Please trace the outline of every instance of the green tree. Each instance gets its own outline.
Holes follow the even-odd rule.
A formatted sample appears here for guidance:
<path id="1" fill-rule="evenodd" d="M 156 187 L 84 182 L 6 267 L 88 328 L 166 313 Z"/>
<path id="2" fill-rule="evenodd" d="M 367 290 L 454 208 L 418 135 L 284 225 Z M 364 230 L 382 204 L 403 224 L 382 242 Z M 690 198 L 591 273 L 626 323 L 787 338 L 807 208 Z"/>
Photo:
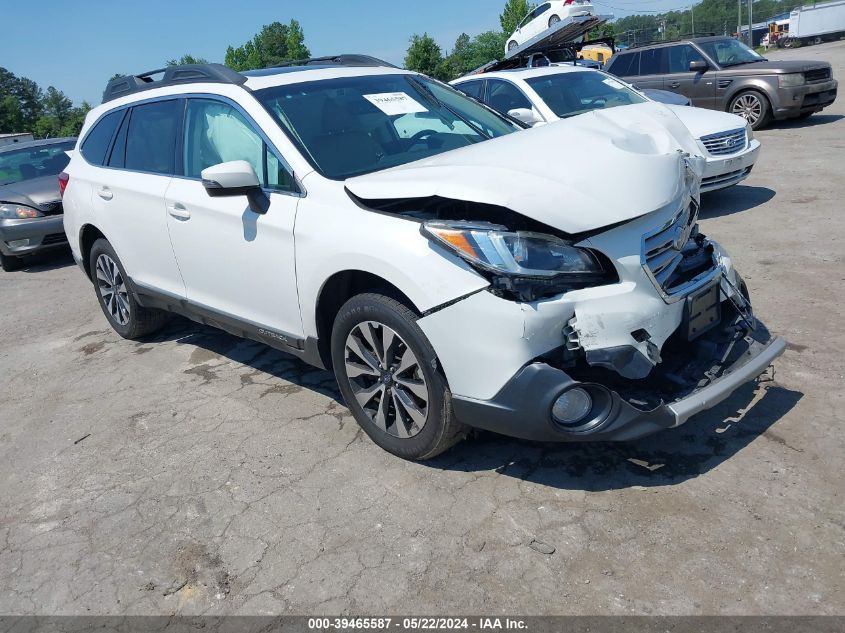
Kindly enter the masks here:
<path id="1" fill-rule="evenodd" d="M 225 57 L 225 64 L 235 70 L 241 71 L 269 67 L 285 62 L 308 58 L 311 54 L 305 43 L 304 33 L 298 21 L 292 19 L 288 25 L 276 22 L 263 26 L 260 32 L 242 46 L 236 47 L 228 46 Z"/>
<path id="2" fill-rule="evenodd" d="M 522 21 L 534 7 L 534 5 L 529 4 L 527 0 L 507 0 L 502 14 L 500 14 L 500 23 L 503 31 L 506 37 L 510 36 L 516 29 Z"/>
<path id="3" fill-rule="evenodd" d="M 166 66 L 186 65 L 191 64 L 209 64 L 208 60 L 200 57 L 195 57 L 189 54 L 185 54 L 179 60 L 171 59 L 166 62 Z"/>
<path id="4" fill-rule="evenodd" d="M 0 99 L 0 133 L 11 133 L 20 132 L 25 130 L 23 119 L 18 99 L 8 93 Z"/>
<path id="5" fill-rule="evenodd" d="M 424 32 L 422 36 L 414 34 L 411 39 L 404 62 L 405 68 L 439 79 L 446 79 L 447 70 L 441 48 L 437 44 L 428 34 Z"/>

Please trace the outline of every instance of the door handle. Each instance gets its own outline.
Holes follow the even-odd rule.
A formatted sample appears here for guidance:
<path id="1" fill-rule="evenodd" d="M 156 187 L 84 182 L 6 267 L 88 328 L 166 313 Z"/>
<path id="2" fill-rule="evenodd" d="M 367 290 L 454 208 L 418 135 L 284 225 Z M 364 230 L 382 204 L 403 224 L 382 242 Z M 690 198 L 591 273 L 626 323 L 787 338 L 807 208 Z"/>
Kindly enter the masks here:
<path id="1" fill-rule="evenodd" d="M 671 82 L 669 85 L 670 88 L 679 88 L 680 86 L 680 82 Z"/>
<path id="2" fill-rule="evenodd" d="M 99 188 L 97 192 L 98 196 L 107 201 L 113 199 L 113 194 L 108 187 L 103 186 Z"/>
<path id="3" fill-rule="evenodd" d="M 168 213 L 173 217 L 180 220 L 186 220 L 190 219 L 191 215 L 189 211 L 180 203 L 174 203 L 167 206 Z"/>

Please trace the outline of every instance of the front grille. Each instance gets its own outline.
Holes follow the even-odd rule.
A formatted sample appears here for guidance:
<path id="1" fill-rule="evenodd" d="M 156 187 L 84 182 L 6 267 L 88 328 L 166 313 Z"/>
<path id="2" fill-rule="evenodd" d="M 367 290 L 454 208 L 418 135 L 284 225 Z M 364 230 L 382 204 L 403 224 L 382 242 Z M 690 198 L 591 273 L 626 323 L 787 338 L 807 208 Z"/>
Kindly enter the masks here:
<path id="1" fill-rule="evenodd" d="M 815 83 L 831 80 L 832 73 L 830 68 L 819 68 L 810 70 L 804 72 L 805 80 L 808 83 Z"/>
<path id="2" fill-rule="evenodd" d="M 737 181 L 746 175 L 751 171 L 751 167 L 748 168 L 737 170 L 714 176 L 703 178 L 701 183 L 702 188 L 717 185 L 723 185 L 730 182 Z"/>
<path id="3" fill-rule="evenodd" d="M 694 202 L 690 201 L 688 205 L 683 208 L 663 227 L 643 237 L 642 255 L 643 263 L 656 285 L 670 295 L 675 284 L 672 278 L 676 269 L 684 258 L 683 250 L 693 234 L 696 223 L 698 210 Z"/>
<path id="4" fill-rule="evenodd" d="M 42 246 L 64 243 L 67 242 L 66 233 L 58 233 L 56 234 L 52 234 L 46 235 L 43 239 L 41 243 Z"/>
<path id="5" fill-rule="evenodd" d="M 58 215 L 63 213 L 62 200 L 57 200 L 40 204 L 39 208 L 46 216 Z"/>
<path id="6" fill-rule="evenodd" d="M 710 154 L 718 156 L 736 153 L 745 149 L 747 142 L 747 136 L 746 129 L 742 128 L 705 136 L 701 138 L 702 143 Z"/>

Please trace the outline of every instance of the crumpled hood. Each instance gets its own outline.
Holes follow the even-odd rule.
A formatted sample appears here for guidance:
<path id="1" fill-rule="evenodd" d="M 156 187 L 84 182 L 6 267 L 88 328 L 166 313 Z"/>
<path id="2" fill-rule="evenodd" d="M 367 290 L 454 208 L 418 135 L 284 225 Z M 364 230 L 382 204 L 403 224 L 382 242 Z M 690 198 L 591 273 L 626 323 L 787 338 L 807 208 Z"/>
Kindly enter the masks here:
<path id="1" fill-rule="evenodd" d="M 700 179 L 704 164 L 694 139 L 675 115 L 661 104 L 648 103 L 595 111 L 484 142 L 395 168 L 349 179 L 345 183 L 348 190 L 362 200 L 376 200 L 439 197 L 501 206 L 568 233 L 576 234 L 625 221 L 664 207 L 690 188 L 685 162 L 690 164 L 696 177 Z M 694 156 L 684 161 L 685 152 Z"/>

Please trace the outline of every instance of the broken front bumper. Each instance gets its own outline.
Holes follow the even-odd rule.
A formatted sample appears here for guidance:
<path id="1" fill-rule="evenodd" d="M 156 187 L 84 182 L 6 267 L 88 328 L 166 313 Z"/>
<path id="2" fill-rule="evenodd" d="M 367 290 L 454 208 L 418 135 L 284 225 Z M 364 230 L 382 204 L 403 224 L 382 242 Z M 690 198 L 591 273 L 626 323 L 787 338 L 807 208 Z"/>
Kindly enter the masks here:
<path id="1" fill-rule="evenodd" d="M 712 407 L 730 396 L 736 389 L 760 375 L 785 349 L 785 340 L 777 336 L 764 341 L 746 337 L 744 341 L 747 347 L 729 366 L 722 368 L 721 375 L 702 387 L 676 400 L 645 410 L 633 405 L 619 394 L 603 385 L 577 381 L 563 370 L 542 362 L 533 362 L 521 369 L 493 399 L 483 400 L 454 396 L 452 401 L 456 417 L 467 425 L 519 438 L 543 441 L 628 441 L 662 430 L 679 426 L 696 414 Z M 596 414 L 597 419 L 583 431 L 571 431 L 553 420 L 552 410 L 555 400 L 563 393 L 575 387 L 587 388 L 593 395 L 604 393 L 606 397 Z"/>

